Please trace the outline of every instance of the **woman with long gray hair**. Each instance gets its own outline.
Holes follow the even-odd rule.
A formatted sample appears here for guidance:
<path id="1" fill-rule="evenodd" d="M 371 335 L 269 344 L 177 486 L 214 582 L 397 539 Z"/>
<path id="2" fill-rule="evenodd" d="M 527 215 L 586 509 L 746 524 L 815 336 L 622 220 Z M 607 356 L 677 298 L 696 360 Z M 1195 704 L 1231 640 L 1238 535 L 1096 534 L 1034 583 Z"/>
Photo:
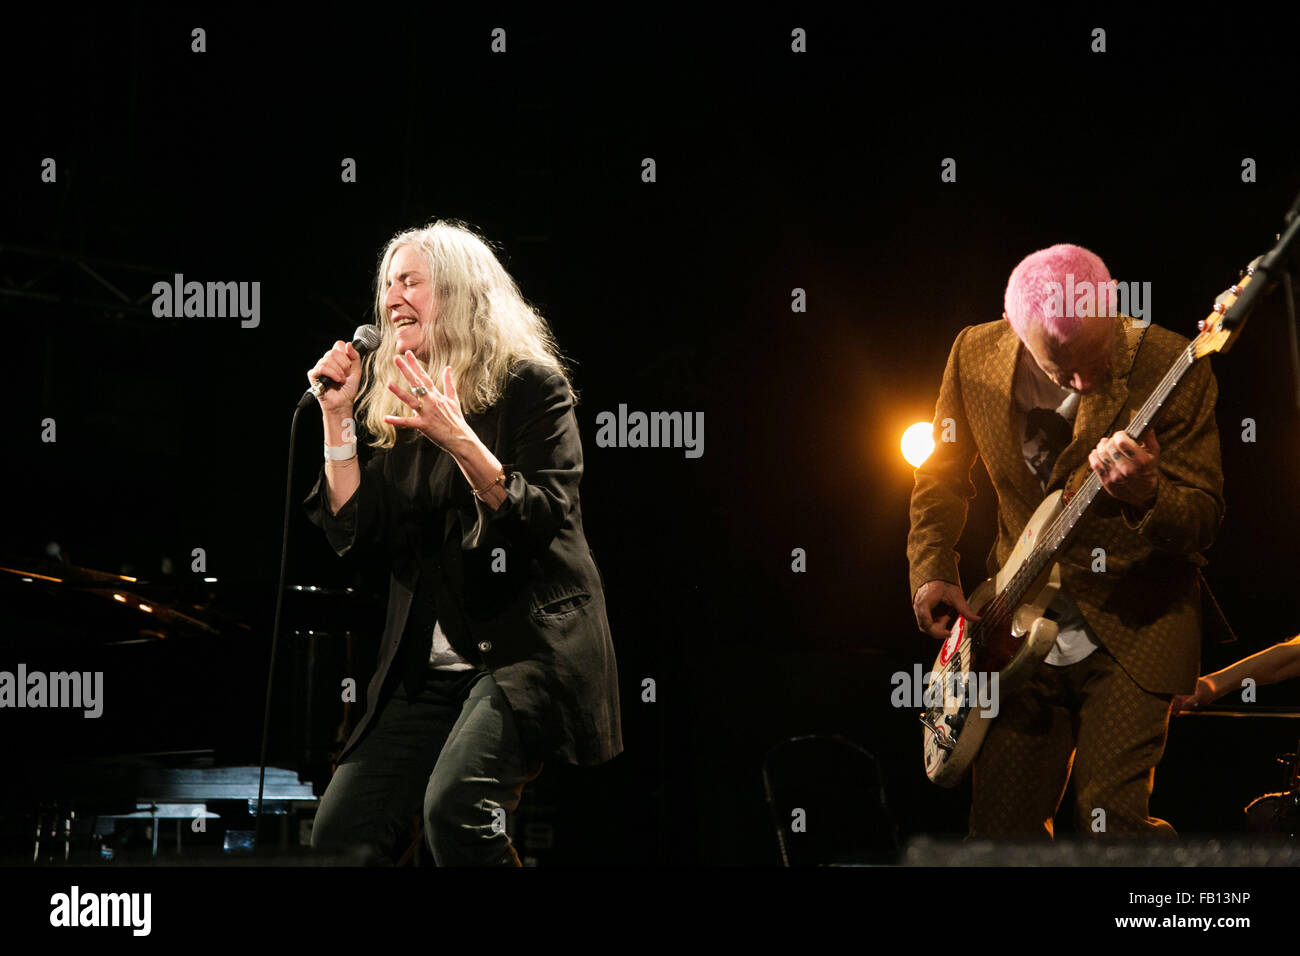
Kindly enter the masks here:
<path id="1" fill-rule="evenodd" d="M 572 388 L 547 323 L 524 298 L 487 243 L 462 224 L 441 221 L 396 235 L 384 249 L 377 276 L 374 308 L 381 344 L 363 359 L 350 344 L 338 341 L 307 374 L 340 383 L 317 394 L 324 420 L 326 461 L 304 507 L 337 553 L 384 563 L 391 571 L 386 625 L 364 715 L 338 757 L 336 772 L 320 802 L 312 837 L 313 848 L 359 849 L 368 863 L 390 861 L 415 809 L 422 807 L 425 839 L 438 865 L 520 864 L 506 829 L 525 783 L 536 777 L 547 759 L 593 766 L 622 751 L 617 673 L 600 577 L 585 541 L 578 492 L 583 463 Z M 363 467 L 357 453 L 357 424 L 370 436 L 371 453 Z"/>

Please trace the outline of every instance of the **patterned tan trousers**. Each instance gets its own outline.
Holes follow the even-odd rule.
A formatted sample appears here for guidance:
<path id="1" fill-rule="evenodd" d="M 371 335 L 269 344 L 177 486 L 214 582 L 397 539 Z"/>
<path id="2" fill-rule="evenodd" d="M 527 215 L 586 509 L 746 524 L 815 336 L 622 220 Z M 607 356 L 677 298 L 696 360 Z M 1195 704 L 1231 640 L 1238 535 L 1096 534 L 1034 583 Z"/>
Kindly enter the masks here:
<path id="1" fill-rule="evenodd" d="M 1061 668 L 1043 663 L 1023 690 L 1003 702 L 973 765 L 972 798 L 969 839 L 1053 839 L 1054 819 L 1073 770 L 1077 804 L 1076 823 L 1080 836 L 1099 838 L 1177 837 L 1172 825 L 1148 814 L 1155 767 L 1164 752 L 1172 697 L 1142 691 L 1103 647 L 1083 660 Z"/>

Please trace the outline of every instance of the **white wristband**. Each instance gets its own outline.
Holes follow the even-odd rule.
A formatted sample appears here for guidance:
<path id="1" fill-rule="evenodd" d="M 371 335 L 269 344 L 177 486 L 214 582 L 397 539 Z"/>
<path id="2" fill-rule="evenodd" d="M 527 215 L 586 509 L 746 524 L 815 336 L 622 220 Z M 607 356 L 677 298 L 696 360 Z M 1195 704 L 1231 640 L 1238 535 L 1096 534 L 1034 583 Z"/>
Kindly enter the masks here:
<path id="1" fill-rule="evenodd" d="M 339 446 L 324 445 L 324 457 L 326 461 L 341 461 L 348 460 L 357 456 L 357 450 L 356 441 Z"/>

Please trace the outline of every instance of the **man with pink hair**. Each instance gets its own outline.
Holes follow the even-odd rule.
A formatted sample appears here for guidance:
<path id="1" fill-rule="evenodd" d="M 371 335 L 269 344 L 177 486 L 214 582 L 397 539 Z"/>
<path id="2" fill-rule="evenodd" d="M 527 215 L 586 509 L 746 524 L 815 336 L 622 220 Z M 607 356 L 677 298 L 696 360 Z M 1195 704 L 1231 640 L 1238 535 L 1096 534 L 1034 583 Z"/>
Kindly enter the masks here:
<path id="1" fill-rule="evenodd" d="M 1148 814 L 1155 767 L 1163 753 L 1173 695 L 1191 693 L 1200 670 L 1200 568 L 1223 516 L 1222 475 L 1214 407 L 1218 389 L 1207 360 L 1194 363 L 1138 442 L 1122 428 L 1189 344 L 1181 335 L 1117 314 L 1112 278 L 1101 259 L 1083 247 L 1061 243 L 1031 254 L 1016 266 L 1007 285 L 1003 319 L 965 328 L 958 334 L 947 362 L 934 418 L 936 435 L 949 434 L 916 471 L 908 549 L 914 612 L 920 631 L 945 640 L 956 614 L 977 618 L 963 597 L 956 548 L 974 489 L 969 476 L 977 455 L 987 469 L 998 498 L 998 536 L 987 565 L 990 575 L 1005 563 L 1030 516 L 1046 494 L 1064 486 L 1075 490 L 1092 469 L 1104 488 L 1058 558 L 1064 588 L 1047 611 L 1060 627 L 1056 643 L 1024 689 L 1004 702 L 974 763 L 970 837 L 1052 838 L 1056 813 L 1073 772 L 1077 831 L 1094 836 L 1174 835 L 1171 825 Z"/>

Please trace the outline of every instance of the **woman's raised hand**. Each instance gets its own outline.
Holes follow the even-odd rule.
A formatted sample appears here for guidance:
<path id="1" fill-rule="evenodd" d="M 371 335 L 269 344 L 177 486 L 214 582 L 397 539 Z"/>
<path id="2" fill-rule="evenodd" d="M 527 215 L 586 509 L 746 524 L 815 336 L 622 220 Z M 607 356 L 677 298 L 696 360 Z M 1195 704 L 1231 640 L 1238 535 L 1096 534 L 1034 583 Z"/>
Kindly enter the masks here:
<path id="1" fill-rule="evenodd" d="M 395 355 L 395 362 L 409 384 L 409 389 L 390 382 L 387 388 L 412 410 L 413 414 L 405 417 L 385 416 L 384 421 L 399 428 L 415 428 L 440 447 L 454 455 L 457 444 L 475 438 L 464 418 L 449 366 L 443 367 L 443 391 L 439 391 L 411 351 L 407 350 L 405 354 Z"/>

